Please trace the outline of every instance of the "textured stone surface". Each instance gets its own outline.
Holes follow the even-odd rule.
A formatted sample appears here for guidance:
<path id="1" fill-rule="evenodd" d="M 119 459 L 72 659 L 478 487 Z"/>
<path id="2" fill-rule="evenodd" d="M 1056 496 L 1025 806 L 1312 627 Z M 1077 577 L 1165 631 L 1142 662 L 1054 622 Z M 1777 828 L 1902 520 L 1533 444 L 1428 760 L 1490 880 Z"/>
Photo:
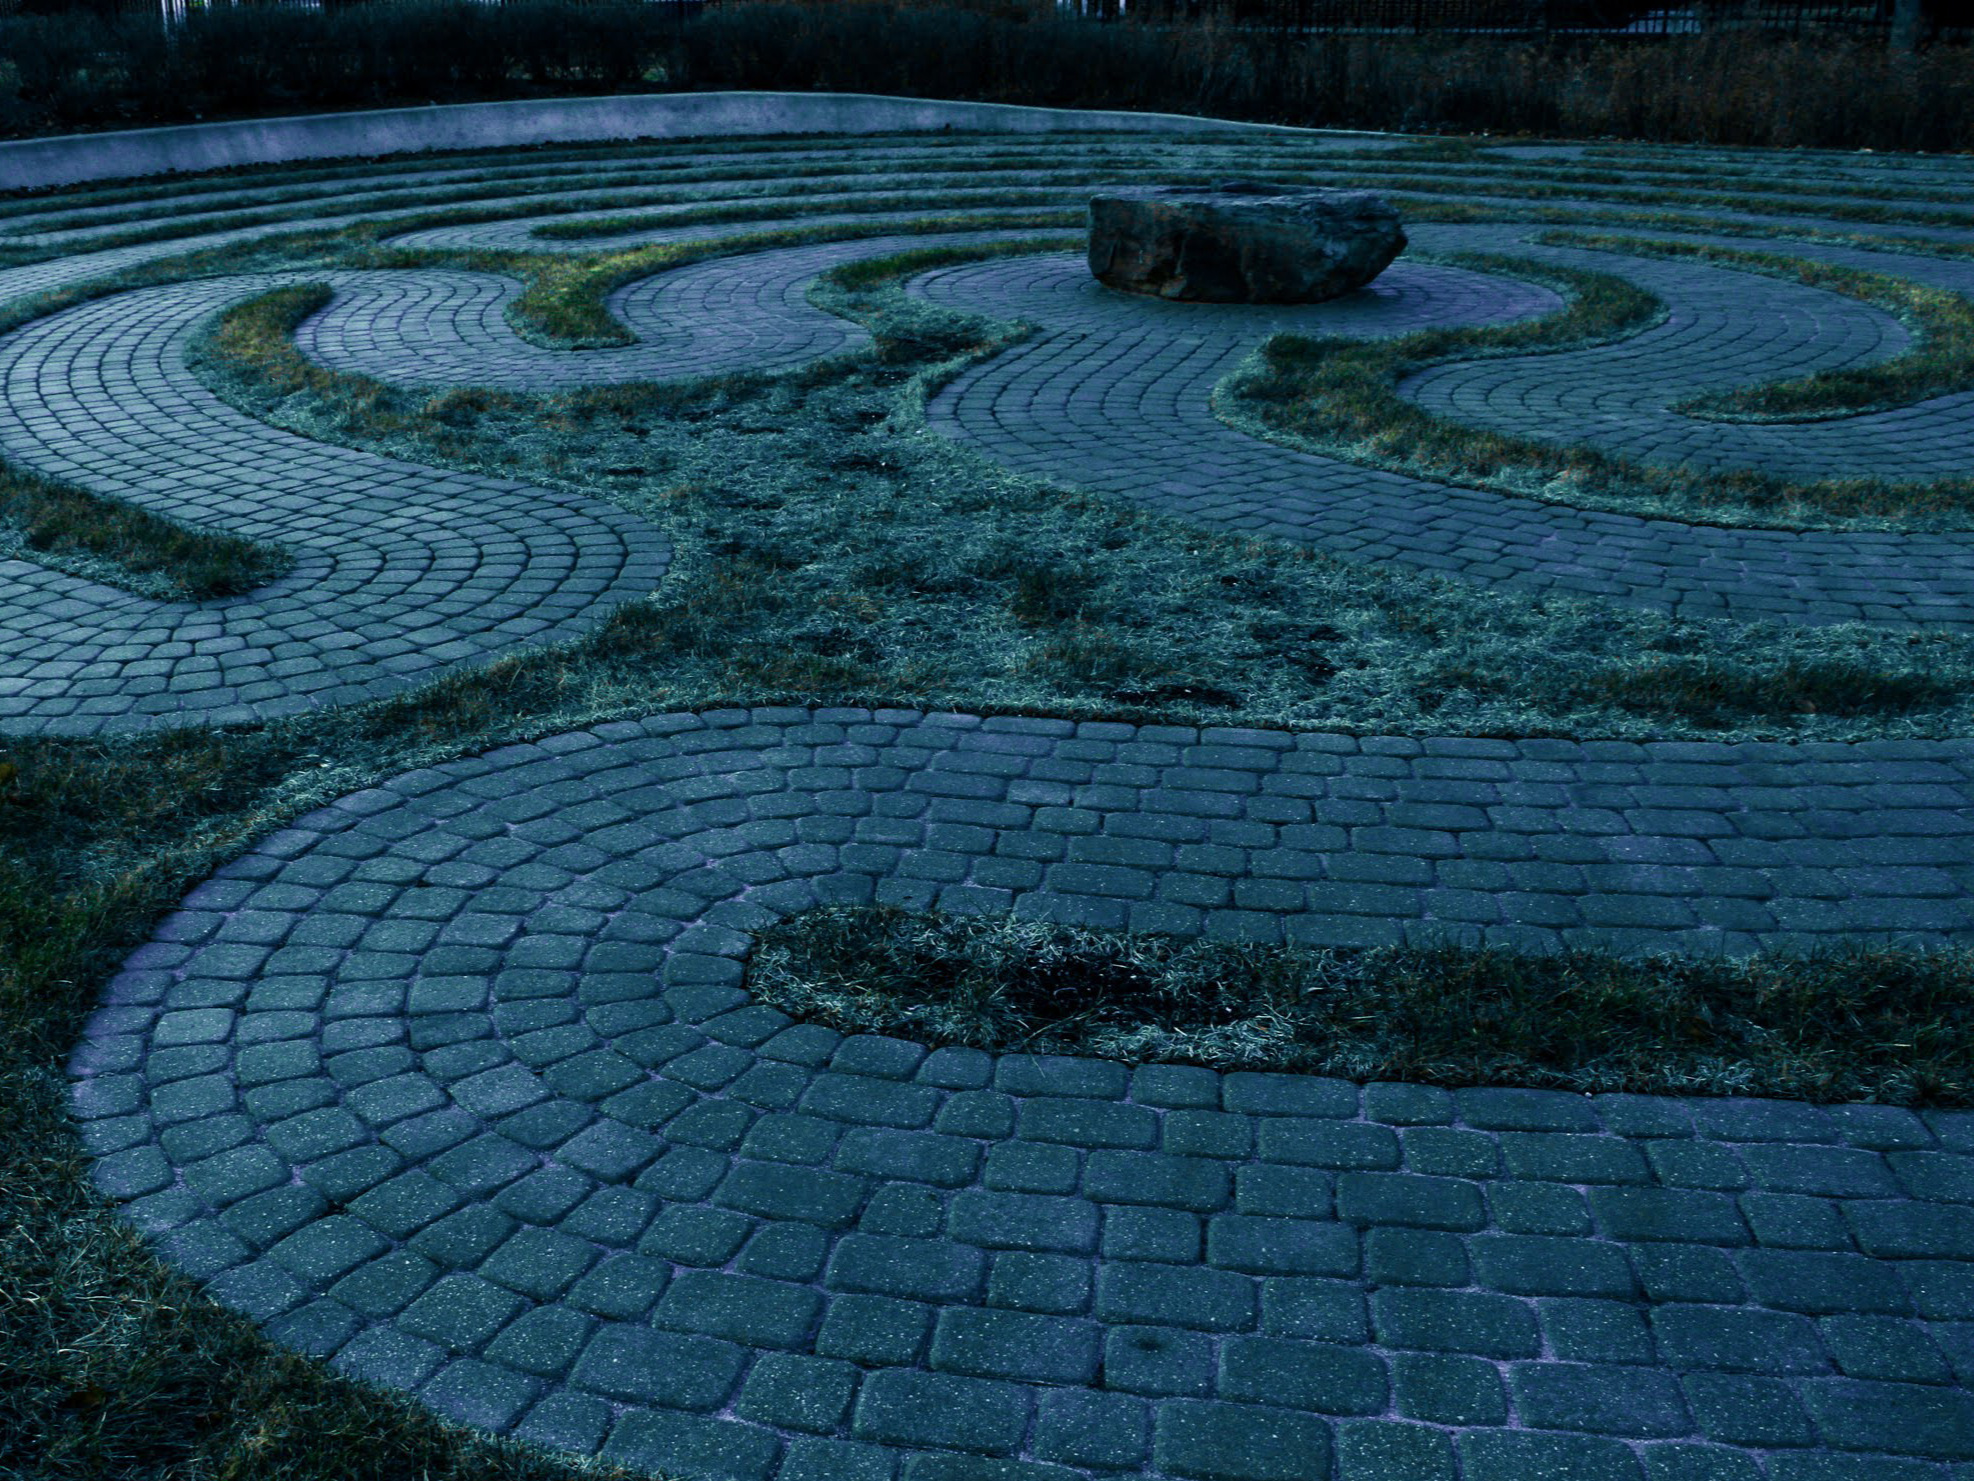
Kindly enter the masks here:
<path id="1" fill-rule="evenodd" d="M 1092 274 L 1109 288 L 1171 300 L 1216 303 L 1312 303 L 1340 297 L 1369 283 L 1402 251 L 1407 241 L 1395 209 L 1370 192 L 1279 188 L 1248 182 L 1227 182 L 1206 190 L 1190 187 L 1156 187 L 1092 196 L 1087 260 Z"/>
<path id="2" fill-rule="evenodd" d="M 1392 841 L 1336 812 L 1374 781 L 1402 803 L 1485 751 L 1492 773 L 1434 865 L 1547 851 L 1578 835 L 1530 828 L 1527 788 L 1596 792 L 1616 822 L 1599 847 L 1615 861 L 1669 817 L 1657 788 L 1700 784 L 1763 799 L 1731 814 L 1743 832 L 1704 843 L 1726 860 L 1781 834 L 1824 864 L 1754 870 L 1779 930 L 1841 932 L 1884 905 L 1788 893 L 1861 867 L 1853 818 L 1890 830 L 1879 764 L 1932 768 L 1912 824 L 1974 808 L 1974 742 L 1851 748 L 1844 764 L 1768 747 L 1387 741 L 897 711 L 779 709 L 666 715 L 506 748 L 399 777 L 303 817 L 194 891 L 111 983 L 72 1065 L 85 1141 L 105 1137 L 98 1182 L 207 1283 L 293 1344 L 416 1394 L 450 1417 L 690 1477 L 830 1475 L 854 1453 L 874 1474 L 1333 1478 L 1476 1475 L 1633 1476 L 1640 1448 L 1728 1469 L 1780 1449 L 1930 1465 L 1972 1462 L 1974 1140 L 1965 1112 L 1855 1116 L 1804 1105 L 1416 1087 L 947 1050 L 794 1024 L 740 988 L 753 934 L 787 913 L 830 900 L 949 908 L 962 898 L 1037 919 L 1310 943 L 1455 936 L 1534 945 L 1509 894 L 1481 926 L 1432 883 L 1368 898 L 1325 877 Z M 1641 948 L 1714 941 L 1702 918 L 1722 864 L 1696 865 L 1677 931 L 1600 925 L 1581 888 L 1552 873 L 1527 882 L 1575 920 L 1544 940 Z M 1243 908 L 1231 890 L 1293 853 L 1310 865 L 1293 898 Z M 1121 881 L 1086 864 L 1117 838 L 1167 838 L 1168 857 Z M 213 1118 L 238 1121 L 245 1140 L 221 1150 L 173 1139 Z M 977 882 L 1008 857 L 1041 861 L 1026 889 Z M 1964 893 L 1940 904 L 1943 936 L 1973 929 Z M 557 816 L 575 809 L 622 821 L 573 837 Z M 189 1078 L 162 1069 L 190 1046 L 213 1052 Z M 915 866 L 932 851 L 956 861 L 944 883 Z"/>

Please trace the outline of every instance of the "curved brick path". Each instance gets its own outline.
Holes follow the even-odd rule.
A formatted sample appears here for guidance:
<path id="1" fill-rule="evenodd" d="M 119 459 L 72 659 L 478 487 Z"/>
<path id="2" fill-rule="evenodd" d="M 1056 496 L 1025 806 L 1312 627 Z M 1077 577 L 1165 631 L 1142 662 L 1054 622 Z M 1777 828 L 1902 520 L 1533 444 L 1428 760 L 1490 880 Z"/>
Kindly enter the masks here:
<path id="1" fill-rule="evenodd" d="M 304 353 L 328 366 L 400 384 L 427 386 L 471 385 L 543 391 L 595 384 L 673 379 L 749 370 L 774 370 L 870 344 L 865 330 L 809 304 L 805 294 L 818 275 L 842 263 L 922 246 L 990 240 L 1006 232 L 958 232 L 929 236 L 883 236 L 719 258 L 631 283 L 606 299 L 608 309 L 638 340 L 630 346 L 577 352 L 539 347 L 520 338 L 503 315 L 521 287 L 515 280 L 475 274 L 428 272 L 375 273 L 303 323 L 295 340 Z"/>
<path id="2" fill-rule="evenodd" d="M 519 645 L 575 637 L 608 605 L 646 595 L 663 575 L 669 547 L 654 530 L 599 501 L 315 443 L 269 427 L 227 406 L 196 383 L 182 362 L 186 340 L 213 310 L 280 285 L 282 278 L 216 279 L 116 296 L 35 323 L 0 342 L 0 457 L 31 470 L 177 518 L 284 545 L 298 558 L 291 574 L 244 597 L 192 604 L 155 602 L 16 560 L 0 560 L 0 725 L 11 731 L 93 732 L 167 723 L 240 721 L 373 697 Z"/>
<path id="3" fill-rule="evenodd" d="M 1709 469 L 1756 469 L 1800 479 L 1871 477 L 1892 481 L 1927 481 L 1965 473 L 1972 392 L 1928 398 L 1894 410 L 1816 421 L 1768 424 L 1700 421 L 1667 409 L 1695 393 L 1883 360 L 1912 347 L 1912 336 L 1890 315 L 1792 283 L 1735 271 L 1597 253 L 1539 249 L 1532 255 L 1622 275 L 1662 296 L 1673 307 L 1668 323 L 1622 343 L 1575 352 L 1435 367 L 1408 379 L 1403 392 L 1429 409 L 1457 421 L 1562 442 L 1587 442 L 1645 462 L 1678 462 Z M 1734 250 L 1756 250 L 1899 276 L 1967 297 L 1974 296 L 1974 263 L 1831 246 L 1683 236 Z"/>
<path id="4" fill-rule="evenodd" d="M 817 901 L 880 901 L 1303 941 L 1372 937 L 1421 909 L 1445 923 L 1502 916 L 1678 929 L 1731 906 L 1731 931 L 1787 911 L 1758 862 L 1777 836 L 1820 840 L 1835 887 L 1877 889 L 1947 808 L 1969 827 L 1974 745 L 1863 747 L 1814 761 L 1779 748 L 1379 741 L 892 712 L 784 710 L 656 716 L 416 772 L 307 816 L 197 889 L 112 984 L 76 1059 L 76 1103 L 104 1185 L 176 1260 L 281 1338 L 474 1424 L 698 1478 L 1138 1475 L 1429 1481 L 1518 1477 L 1746 1476 L 1756 1455 L 1785 1477 L 1805 1454 L 1866 1452 L 1871 1476 L 1942 1475 L 1896 1462 L 1973 1458 L 1974 1250 L 1974 1114 L 1393 1086 L 945 1050 L 797 1025 L 739 990 L 752 932 Z M 1694 843 L 1680 826 L 1703 795 L 1733 795 L 1735 835 Z M 1966 929 L 1966 864 L 1942 870 L 1926 924 Z M 1520 802 L 1542 792 L 1598 798 L 1568 833 Z M 1642 918 L 1636 884 L 1656 873 L 1690 883 Z M 1801 930 L 1840 928 L 1840 904 L 1793 912 Z M 1408 882 L 1366 883 L 1376 861 L 1423 869 Z M 1379 819 L 1365 792 L 1402 799 Z"/>
<path id="5" fill-rule="evenodd" d="M 936 304 L 1030 317 L 1051 330 L 961 374 L 929 403 L 931 424 L 1017 470 L 1147 502 L 1191 519 L 1308 543 L 1355 560 L 1395 560 L 1523 590 L 1592 594 L 1696 617 L 1725 616 L 1974 626 L 1974 541 L 1963 535 L 1886 535 L 1730 529 L 1590 511 L 1388 473 L 1255 441 L 1215 419 L 1209 393 L 1275 327 L 1228 317 L 1185 334 L 1186 355 L 1171 353 L 1176 305 L 1136 305 L 1101 290 L 1073 256 L 944 268 L 914 287 Z M 1669 321 L 1608 349 L 1465 363 L 1416 377 L 1428 406 L 1523 434 L 1577 438 L 1663 463 L 1691 456 L 1735 467 L 1751 462 L 1798 474 L 1936 477 L 1956 471 L 1967 457 L 1965 394 L 1875 415 L 1788 427 L 1704 422 L 1652 410 L 1696 392 L 1882 359 L 1910 343 L 1891 317 L 1836 295 L 1728 270 L 1518 244 L 1525 231 L 1419 226 L 1411 234 L 1424 249 L 1505 251 L 1623 274 L 1667 300 Z M 1965 266 L 1925 261 L 1958 288 L 1974 284 Z M 1335 332 L 1360 332 L 1346 311 Z"/>
<path id="6" fill-rule="evenodd" d="M 399 778 L 300 820 L 196 890 L 113 982 L 75 1058 L 76 1108 L 102 1184 L 170 1258 L 285 1340 L 470 1423 L 700 1481 L 1060 1481 L 1113 1475 L 1236 1481 L 1962 1481 L 1974 1451 L 1974 1117 L 1873 1107 L 1473 1092 L 939 1051 L 790 1024 L 737 989 L 755 931 L 819 899 L 1013 911 L 1133 929 L 1342 944 L 1450 936 L 1506 945 L 1745 950 L 1858 936 L 1964 943 L 1974 929 L 1974 741 L 1746 746 L 1362 738 L 846 711 L 677 714 L 506 749 Z M 0 675 L 17 637 L 43 666 L 4 727 L 72 729 L 262 715 L 379 692 L 518 643 L 570 636 L 661 577 L 664 549 L 609 505 L 322 447 L 251 423 L 195 387 L 177 357 L 200 315 L 281 280 L 262 276 L 120 295 L 0 338 L 0 456 L 302 551 L 296 574 L 236 603 L 164 611 L 18 562 L 0 563 Z M 1554 298 L 1512 280 L 1402 263 L 1364 300 L 1280 317 L 1201 311 L 1175 340 L 1150 304 L 1108 305 L 1055 261 L 1030 257 L 929 274 L 912 291 L 1042 327 L 934 401 L 933 423 L 1018 467 L 1353 555 L 1705 614 L 1966 625 L 1966 536 L 1785 535 L 1623 519 L 1393 478 L 1242 438 L 1211 418 L 1205 394 L 1275 322 L 1362 335 L 1547 312 Z M 1907 342 L 1895 321 L 1848 300 L 1716 269 L 1528 246 L 1522 228 L 1420 227 L 1422 247 L 1519 251 L 1627 274 L 1668 298 L 1671 322 L 1547 377 L 1558 356 L 1445 367 L 1407 389 L 1429 404 L 1518 431 L 1581 431 L 1647 455 L 1827 470 L 1865 450 L 1918 477 L 1959 456 L 1959 402 L 1787 431 L 1663 419 L 1696 355 L 1722 385 L 1888 356 Z M 705 263 L 625 288 L 611 305 L 642 337 L 627 351 L 542 352 L 506 329 L 500 281 L 461 273 L 348 274 L 298 339 L 323 361 L 414 384 L 554 385 L 798 362 L 861 342 L 802 296 L 814 271 L 895 244 L 869 240 Z M 0 272 L 0 302 L 278 226 L 95 252 Z M 1791 160 L 1802 185 L 1969 183 L 1953 161 L 1895 170 Z M 1965 292 L 1961 265 L 1889 252 L 1729 241 L 1878 267 Z M 426 244 L 601 250 L 499 222 L 421 229 Z M 316 191 L 308 208 L 381 220 L 359 178 Z M 682 240 L 783 224 L 657 228 L 625 240 Z M 359 489 L 425 516 L 393 528 Z M 475 185 L 474 210 L 499 203 L 499 169 Z"/>

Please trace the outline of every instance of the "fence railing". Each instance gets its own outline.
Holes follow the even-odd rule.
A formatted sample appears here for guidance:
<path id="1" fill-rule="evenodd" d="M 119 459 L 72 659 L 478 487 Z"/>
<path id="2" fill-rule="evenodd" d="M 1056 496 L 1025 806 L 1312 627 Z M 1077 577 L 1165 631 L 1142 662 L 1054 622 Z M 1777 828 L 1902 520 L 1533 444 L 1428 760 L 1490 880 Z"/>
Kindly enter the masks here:
<path id="1" fill-rule="evenodd" d="M 1053 10 L 1098 22 L 1166 26 L 1207 24 L 1284 33 L 1317 34 L 1449 34 L 1554 37 L 1649 38 L 1738 32 L 1810 38 L 1820 36 L 1884 39 L 1893 27 L 1893 0 L 1607 0 L 1054 0 Z M 0 15 L 75 11 L 99 14 L 157 14 L 169 28 L 200 11 L 242 5 L 268 9 L 315 10 L 391 0 L 0 0 Z M 1974 39 L 1974 0 L 1926 0 L 1923 32 L 1934 40 Z M 734 0 L 642 0 L 685 17 Z M 971 0 L 997 9 L 1048 12 L 1051 0 Z M 498 6 L 504 0 L 476 0 Z"/>
<path id="2" fill-rule="evenodd" d="M 1061 0 L 1061 8 L 1099 21 L 1174 24 L 1214 23 L 1304 33 L 1445 33 L 1538 35 L 1659 36 L 1740 32 L 1807 37 L 1816 35 L 1885 36 L 1893 25 L 1893 0 L 1845 3 L 1840 0 L 1640 0 Z M 1929 30 L 1937 34 L 1974 29 L 1974 0 L 1936 0 L 1929 8 Z"/>

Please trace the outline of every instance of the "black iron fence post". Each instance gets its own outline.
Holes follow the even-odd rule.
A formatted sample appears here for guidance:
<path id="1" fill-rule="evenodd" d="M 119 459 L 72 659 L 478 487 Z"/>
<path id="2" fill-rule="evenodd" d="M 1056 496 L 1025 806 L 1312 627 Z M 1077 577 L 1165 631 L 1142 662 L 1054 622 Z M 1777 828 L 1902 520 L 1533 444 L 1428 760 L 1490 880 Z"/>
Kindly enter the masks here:
<path id="1" fill-rule="evenodd" d="M 1888 43 L 1894 50 L 1908 52 L 1917 51 L 1924 28 L 1923 0 L 1895 0 Z"/>

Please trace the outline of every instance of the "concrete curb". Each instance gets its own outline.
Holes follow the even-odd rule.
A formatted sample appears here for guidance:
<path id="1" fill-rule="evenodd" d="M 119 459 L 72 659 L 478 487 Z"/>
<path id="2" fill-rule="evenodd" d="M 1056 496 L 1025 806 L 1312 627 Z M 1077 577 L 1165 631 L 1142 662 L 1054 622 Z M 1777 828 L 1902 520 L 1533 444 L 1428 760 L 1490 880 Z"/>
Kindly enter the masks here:
<path id="1" fill-rule="evenodd" d="M 1097 129 L 1136 132 L 1262 132 L 1347 135 L 1359 131 L 1306 129 L 1157 113 L 1060 109 L 843 93 L 821 94 L 731 91 L 535 100 L 321 114 L 65 136 L 0 143 L 0 190 L 28 189 L 161 174 L 283 162 L 560 143 L 806 133 L 851 134 L 950 129 L 1018 133 Z"/>

